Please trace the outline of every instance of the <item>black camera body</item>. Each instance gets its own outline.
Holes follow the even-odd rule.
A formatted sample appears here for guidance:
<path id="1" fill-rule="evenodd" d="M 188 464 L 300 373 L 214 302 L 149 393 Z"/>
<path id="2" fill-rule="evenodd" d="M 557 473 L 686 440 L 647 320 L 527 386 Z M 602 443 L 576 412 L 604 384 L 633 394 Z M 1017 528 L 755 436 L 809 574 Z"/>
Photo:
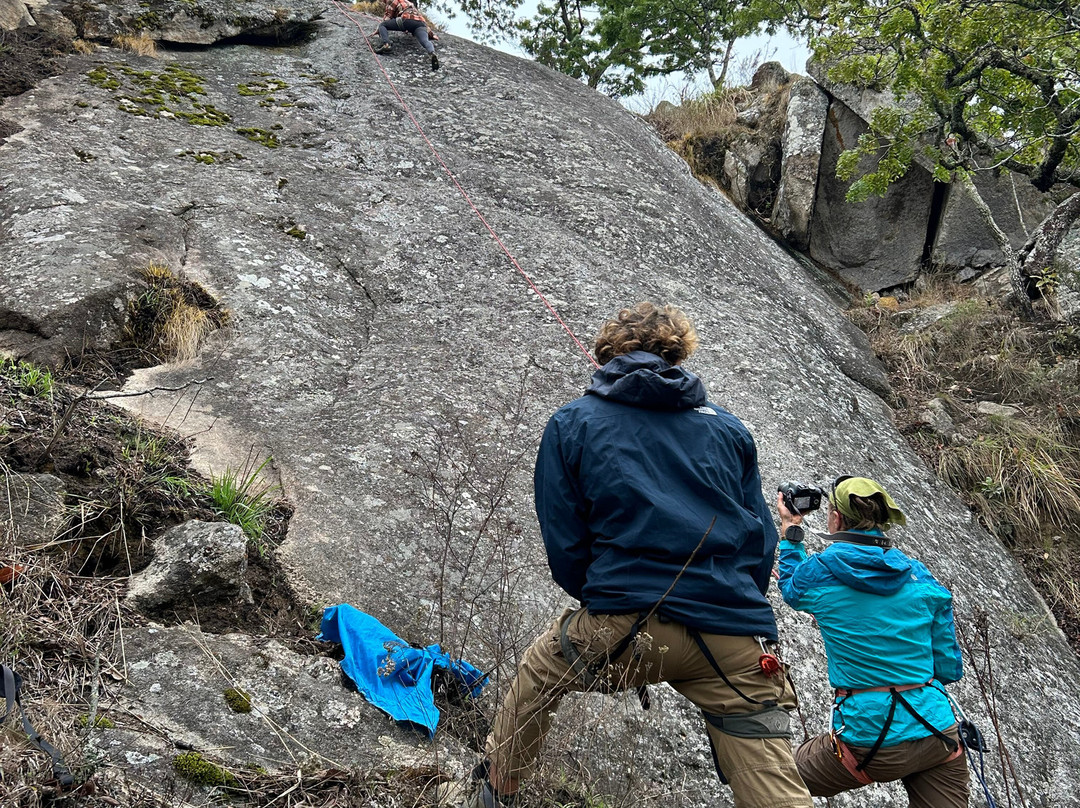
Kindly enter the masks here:
<path id="1" fill-rule="evenodd" d="M 826 494 L 821 488 L 807 485 L 794 481 L 788 481 L 779 486 L 778 491 L 782 494 L 785 505 L 790 512 L 797 514 L 801 514 L 814 511 L 820 508 L 822 497 Z"/>

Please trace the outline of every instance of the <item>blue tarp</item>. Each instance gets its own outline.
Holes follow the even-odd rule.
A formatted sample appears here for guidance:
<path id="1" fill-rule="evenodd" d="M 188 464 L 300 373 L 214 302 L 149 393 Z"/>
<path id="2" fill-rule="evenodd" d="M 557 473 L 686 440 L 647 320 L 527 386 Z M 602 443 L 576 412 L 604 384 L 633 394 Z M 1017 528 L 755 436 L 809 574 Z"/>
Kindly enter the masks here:
<path id="1" fill-rule="evenodd" d="M 342 644 L 345 656 L 341 663 L 342 670 L 355 684 L 365 699 L 395 719 L 422 726 L 432 738 L 441 715 L 433 700 L 432 674 L 435 667 L 447 669 L 454 675 L 462 690 L 476 698 L 488 681 L 482 672 L 464 660 L 454 660 L 436 644 L 421 648 L 413 648 L 373 617 L 347 604 L 325 608 L 318 639 Z"/>

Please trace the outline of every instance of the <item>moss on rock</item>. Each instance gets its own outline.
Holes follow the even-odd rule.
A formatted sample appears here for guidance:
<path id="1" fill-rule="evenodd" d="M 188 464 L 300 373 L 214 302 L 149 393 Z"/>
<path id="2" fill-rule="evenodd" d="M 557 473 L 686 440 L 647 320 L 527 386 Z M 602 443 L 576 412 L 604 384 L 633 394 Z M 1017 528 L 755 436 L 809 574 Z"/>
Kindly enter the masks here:
<path id="1" fill-rule="evenodd" d="M 233 712 L 245 714 L 251 712 L 252 708 L 251 696 L 241 688 L 236 688 L 230 687 L 223 692 L 223 697 L 227 705 Z"/>

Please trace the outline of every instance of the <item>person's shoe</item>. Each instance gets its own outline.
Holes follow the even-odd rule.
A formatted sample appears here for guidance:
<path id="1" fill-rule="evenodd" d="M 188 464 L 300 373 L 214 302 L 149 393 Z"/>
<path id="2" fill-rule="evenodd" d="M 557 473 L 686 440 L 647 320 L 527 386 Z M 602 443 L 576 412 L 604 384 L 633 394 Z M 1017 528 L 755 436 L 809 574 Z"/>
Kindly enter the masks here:
<path id="1" fill-rule="evenodd" d="M 438 70 L 440 66 L 440 62 L 437 54 L 433 52 L 431 55 L 431 66 L 433 71 Z"/>
<path id="2" fill-rule="evenodd" d="M 392 49 L 390 43 L 383 43 L 374 49 L 375 54 L 383 54 L 390 53 Z"/>

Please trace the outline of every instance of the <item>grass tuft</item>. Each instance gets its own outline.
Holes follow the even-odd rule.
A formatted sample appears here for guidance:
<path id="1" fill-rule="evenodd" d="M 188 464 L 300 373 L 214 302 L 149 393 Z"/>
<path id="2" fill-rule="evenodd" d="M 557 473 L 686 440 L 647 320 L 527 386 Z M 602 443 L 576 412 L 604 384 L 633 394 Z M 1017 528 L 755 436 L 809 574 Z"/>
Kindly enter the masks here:
<path id="1" fill-rule="evenodd" d="M 40 367 L 31 363 L 10 359 L 2 359 L 0 363 L 0 375 L 13 384 L 21 394 L 44 399 L 51 399 L 56 381 L 51 372 L 46 368 Z"/>
<path id="2" fill-rule="evenodd" d="M 146 287 L 144 292 L 129 303 L 126 336 L 135 349 L 155 362 L 184 361 L 194 358 L 207 336 L 228 322 L 228 313 L 199 285 L 179 277 L 166 265 L 152 263 L 140 272 Z"/>
<path id="3" fill-rule="evenodd" d="M 1080 649 L 1080 491 L 1080 392 L 1076 368 L 1080 367 L 1080 342 L 1073 327 L 1023 321 L 995 300 L 979 298 L 972 290 L 931 275 L 925 287 L 900 300 L 870 297 L 848 312 L 852 320 L 868 333 L 875 351 L 889 369 L 894 391 L 898 425 L 929 465 L 964 498 L 986 527 L 1005 544 L 1026 569 L 1076 648 Z M 936 434 L 920 419 L 928 401 L 935 398 L 944 401 L 957 431 L 952 435 Z M 1010 405 L 1022 414 L 1016 417 L 982 414 L 978 406 L 984 402 Z"/>
<path id="4" fill-rule="evenodd" d="M 112 42 L 113 47 L 125 52 L 132 53 L 139 56 L 145 56 L 152 57 L 157 55 L 156 42 L 145 31 L 135 35 L 123 34 L 113 37 Z"/>
<path id="5" fill-rule="evenodd" d="M 213 502 L 215 511 L 225 520 L 241 527 L 261 556 L 266 554 L 268 548 L 265 538 L 266 530 L 276 508 L 274 495 L 281 487 L 260 479 L 260 474 L 271 461 L 269 457 L 251 471 L 250 464 L 242 470 L 227 469 L 219 476 L 213 474 L 207 492 Z"/>

